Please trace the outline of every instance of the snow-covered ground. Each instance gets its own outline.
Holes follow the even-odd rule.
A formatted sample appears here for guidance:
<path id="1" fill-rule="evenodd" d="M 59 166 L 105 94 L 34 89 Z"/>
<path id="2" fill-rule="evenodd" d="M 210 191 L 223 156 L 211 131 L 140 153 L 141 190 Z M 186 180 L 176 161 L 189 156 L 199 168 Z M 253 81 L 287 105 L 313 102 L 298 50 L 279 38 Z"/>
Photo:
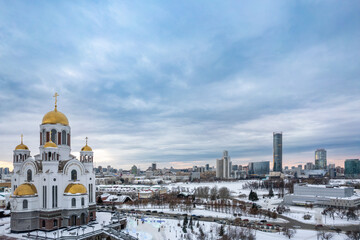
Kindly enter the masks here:
<path id="1" fill-rule="evenodd" d="M 144 224 L 142 221 L 132 217 L 128 217 L 128 223 L 127 230 L 129 234 L 139 238 L 143 240 L 165 240 L 169 239 L 174 240 L 181 239 L 185 239 L 184 234 L 182 230 L 182 220 L 175 220 L 152 218 L 144 218 Z M 220 225 L 216 223 L 202 222 L 200 220 L 199 224 L 203 231 L 208 234 L 207 239 L 217 239 L 219 236 L 216 230 Z M 288 239 L 281 233 L 272 233 L 259 231 L 255 231 L 256 239 L 261 240 L 268 240 L 275 239 L 273 240 Z M 293 239 L 298 240 L 313 240 L 317 239 L 317 232 L 308 230 L 297 230 L 297 231 Z M 195 235 L 199 233 L 199 228 L 196 227 L 198 221 L 194 221 L 193 225 L 194 233 L 188 228 L 187 231 L 190 235 L 190 239 L 195 240 L 199 238 Z M 332 240 L 342 240 L 347 238 L 344 234 L 333 234 Z"/>
<path id="2" fill-rule="evenodd" d="M 165 186 L 169 189 L 180 187 L 188 191 L 192 191 L 196 188 L 201 187 L 207 187 L 211 188 L 215 186 L 219 189 L 219 188 L 223 187 L 227 187 L 231 192 L 233 196 L 237 196 L 241 194 L 245 194 L 248 196 L 251 190 L 252 189 L 245 189 L 243 188 L 244 184 L 251 182 L 259 182 L 259 180 L 238 180 L 240 181 L 228 182 L 221 182 L 223 181 L 215 182 L 205 182 L 197 183 L 193 182 L 185 183 L 173 183 Z M 256 192 L 261 196 L 264 194 L 268 194 L 268 190 L 262 189 L 256 190 Z"/>
<path id="3" fill-rule="evenodd" d="M 350 220 L 348 222 L 345 216 L 342 220 L 339 216 L 338 217 L 335 213 L 335 219 L 329 217 L 329 215 L 325 216 L 320 213 L 325 209 L 319 207 L 315 207 L 311 209 L 309 208 L 302 207 L 296 206 L 290 206 L 290 212 L 287 212 L 283 214 L 283 215 L 304 223 L 315 224 L 319 224 L 333 226 L 338 226 L 356 224 L 360 224 L 360 220 Z M 310 220 L 304 220 L 303 215 L 308 214 L 312 216 Z"/>
<path id="4" fill-rule="evenodd" d="M 139 208 L 139 210 L 149 210 L 153 211 L 154 210 L 160 212 L 175 214 L 182 214 L 186 213 L 189 215 L 195 215 L 199 216 L 202 215 L 205 217 L 224 218 L 229 219 L 233 219 L 235 218 L 232 214 L 220 212 L 216 212 L 208 210 L 202 209 L 197 209 L 193 210 L 190 212 L 180 211 L 176 208 L 174 212 L 168 208 Z M 243 215 L 240 217 L 244 219 L 255 220 L 259 220 L 259 218 L 248 215 Z M 287 222 L 286 220 L 277 218 L 278 219 L 271 219 L 267 221 L 271 222 Z M 130 210 L 130 207 L 126 208 Z"/>
<path id="5" fill-rule="evenodd" d="M 147 217 L 140 219 L 133 217 L 128 217 L 128 223 L 125 232 L 126 232 L 142 240 L 177 240 L 177 239 L 181 240 L 185 238 L 182 230 L 183 220 L 164 219 L 152 217 Z M 218 223 L 204 222 L 200 221 L 199 225 L 206 234 L 208 234 L 208 239 L 217 239 L 219 233 L 215 230 L 220 226 Z M 0 227 L 0 236 L 5 235 L 21 239 L 24 239 L 23 234 L 10 234 L 9 231 L 10 218 L 0 219 L 0 225 L 5 224 Z M 272 233 L 259 231 L 255 231 L 256 239 L 263 240 L 275 239 L 273 240 L 288 239 L 281 233 Z M 317 232 L 308 230 L 298 230 L 293 239 L 298 240 L 306 240 L 317 239 Z M 101 223 L 107 224 L 110 222 L 111 214 L 104 212 L 97 212 L 97 220 L 99 224 L 95 225 L 94 231 L 101 228 Z M 191 239 L 195 240 L 199 238 L 195 235 L 199 233 L 199 229 L 197 226 L 198 221 L 194 221 L 193 224 L 194 233 L 189 227 L 187 230 Z M 333 240 L 347 239 L 344 234 L 334 234 Z M 46 235 L 49 239 L 53 239 L 58 234 L 57 231 L 46 233 Z M 77 230 L 69 231 L 63 230 L 63 236 L 70 236 L 72 231 L 73 235 Z M 94 229 L 88 227 L 83 231 L 86 233 Z M 45 236 L 44 232 L 38 231 L 39 236 Z M 82 230 L 80 230 L 78 234 L 82 234 Z M 32 234 L 36 234 L 36 232 L 32 232 Z M 52 234 L 56 232 L 56 235 Z"/>

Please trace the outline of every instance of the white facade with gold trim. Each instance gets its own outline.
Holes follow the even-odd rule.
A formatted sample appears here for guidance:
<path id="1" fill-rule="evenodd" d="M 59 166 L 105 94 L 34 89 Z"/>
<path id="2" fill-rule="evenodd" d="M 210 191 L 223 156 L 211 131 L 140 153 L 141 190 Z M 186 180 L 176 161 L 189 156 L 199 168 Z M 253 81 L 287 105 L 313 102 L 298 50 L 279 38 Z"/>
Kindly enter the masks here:
<path id="1" fill-rule="evenodd" d="M 55 109 L 44 116 L 40 128 L 40 153 L 32 157 L 30 151 L 23 141 L 15 148 L 13 158 L 14 169 L 11 181 L 12 185 L 11 204 L 11 232 L 24 232 L 39 229 L 51 231 L 51 230 L 69 226 L 86 224 L 90 221 L 96 219 L 95 178 L 93 167 L 93 151 L 87 144 L 80 150 L 80 161 L 71 152 L 71 129 L 67 117 L 57 110 L 57 106 L 55 101 Z"/>

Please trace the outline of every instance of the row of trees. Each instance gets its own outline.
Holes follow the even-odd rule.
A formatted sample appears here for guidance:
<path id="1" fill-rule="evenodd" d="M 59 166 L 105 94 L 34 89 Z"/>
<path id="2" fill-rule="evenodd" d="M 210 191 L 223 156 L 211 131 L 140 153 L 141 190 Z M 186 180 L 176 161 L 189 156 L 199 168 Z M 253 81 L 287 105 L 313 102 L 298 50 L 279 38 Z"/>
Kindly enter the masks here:
<path id="1" fill-rule="evenodd" d="M 215 185 L 212 189 L 207 186 L 204 187 L 199 187 L 195 189 L 195 197 L 201 198 L 214 200 L 219 199 L 229 199 L 230 197 L 230 190 L 226 187 L 221 187 L 219 190 Z"/>
<path id="2" fill-rule="evenodd" d="M 346 209 L 330 207 L 326 207 L 322 212 L 322 215 L 326 216 L 330 215 L 328 216 L 334 220 L 335 220 L 335 216 L 337 216 L 341 219 L 347 218 L 347 221 L 352 220 L 357 220 L 359 219 L 360 209 L 358 208 L 350 208 Z"/>

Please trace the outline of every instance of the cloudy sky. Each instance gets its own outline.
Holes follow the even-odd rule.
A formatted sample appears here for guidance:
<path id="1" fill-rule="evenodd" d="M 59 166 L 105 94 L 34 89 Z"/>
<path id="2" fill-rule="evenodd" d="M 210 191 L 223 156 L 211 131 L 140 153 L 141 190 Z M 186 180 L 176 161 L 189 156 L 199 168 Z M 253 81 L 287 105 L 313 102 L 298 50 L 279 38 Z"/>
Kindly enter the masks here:
<path id="1" fill-rule="evenodd" d="M 59 93 L 58 109 L 67 115 L 72 129 L 72 150 L 77 155 L 87 135 L 94 151 L 97 165 L 128 169 L 134 164 L 144 169 L 154 161 L 161 167 L 186 167 L 208 163 L 215 166 L 215 159 L 221 157 L 223 149 L 228 150 L 234 164 L 246 164 L 250 161 L 272 161 L 272 132 L 283 131 L 283 165 L 302 164 L 314 160 L 314 151 L 318 148 L 327 148 L 328 162 L 342 165 L 345 158 L 360 158 L 360 1 L 265 1 L 52 1 L 0 1 L 0 166 L 11 166 L 13 149 L 20 141 L 20 134 L 24 133 L 24 141 L 35 156 L 39 150 L 39 127 L 44 114 L 53 109 L 55 91 Z"/>

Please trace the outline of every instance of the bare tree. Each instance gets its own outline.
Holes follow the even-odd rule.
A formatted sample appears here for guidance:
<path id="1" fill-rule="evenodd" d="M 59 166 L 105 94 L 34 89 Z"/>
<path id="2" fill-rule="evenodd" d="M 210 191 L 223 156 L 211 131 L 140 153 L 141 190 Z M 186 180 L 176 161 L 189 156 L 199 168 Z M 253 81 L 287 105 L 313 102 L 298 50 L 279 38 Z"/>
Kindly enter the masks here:
<path id="1" fill-rule="evenodd" d="M 346 232 L 346 234 L 349 240 L 360 240 L 360 231 L 350 231 Z"/>
<path id="2" fill-rule="evenodd" d="M 296 232 L 296 230 L 294 229 L 290 229 L 292 228 L 285 227 L 283 235 L 284 235 L 290 239 L 295 236 Z"/>
<path id="3" fill-rule="evenodd" d="M 212 200 L 216 200 L 217 199 L 218 191 L 217 187 L 215 185 L 212 189 L 211 187 L 210 194 L 211 201 Z"/>
<path id="4" fill-rule="evenodd" d="M 222 199 L 228 199 L 230 196 L 230 192 L 228 188 L 226 187 L 221 187 L 219 190 L 219 197 Z"/>
<path id="5" fill-rule="evenodd" d="M 322 240 L 329 240 L 333 238 L 334 236 L 332 233 L 323 231 L 321 232 L 319 232 L 318 235 L 318 239 L 320 238 Z"/>

